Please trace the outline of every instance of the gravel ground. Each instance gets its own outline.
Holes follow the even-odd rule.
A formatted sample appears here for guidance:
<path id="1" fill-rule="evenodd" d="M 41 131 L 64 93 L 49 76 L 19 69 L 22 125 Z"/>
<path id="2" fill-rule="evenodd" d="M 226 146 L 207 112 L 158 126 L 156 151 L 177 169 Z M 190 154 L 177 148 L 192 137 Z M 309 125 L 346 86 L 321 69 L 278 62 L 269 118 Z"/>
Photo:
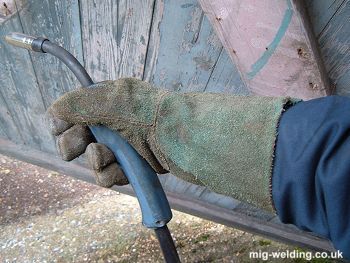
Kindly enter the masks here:
<path id="1" fill-rule="evenodd" d="M 140 223 L 141 219 L 137 202 L 135 198 L 72 179 L 66 176 L 0 155 L 0 262 L 163 262 L 157 241 L 152 231 L 143 228 Z M 244 232 L 179 212 L 174 211 L 174 217 L 169 226 L 176 243 L 182 262 L 252 262 L 249 258 L 249 251 L 282 251 L 296 248 L 278 243 Z M 290 260 L 288 262 L 301 262 Z"/>

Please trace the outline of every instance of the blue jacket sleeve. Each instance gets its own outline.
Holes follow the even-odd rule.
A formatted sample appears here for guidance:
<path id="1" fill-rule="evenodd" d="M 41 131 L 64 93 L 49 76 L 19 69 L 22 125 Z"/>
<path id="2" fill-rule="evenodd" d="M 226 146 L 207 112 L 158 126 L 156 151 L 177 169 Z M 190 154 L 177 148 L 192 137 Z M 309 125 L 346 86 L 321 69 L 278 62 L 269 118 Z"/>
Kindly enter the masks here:
<path id="1" fill-rule="evenodd" d="M 350 150 L 350 98 L 335 96 L 330 96 L 322 98 L 299 103 L 291 107 L 282 115 L 279 126 L 275 152 L 275 157 L 272 180 L 272 196 L 277 213 L 283 223 L 291 223 L 306 231 L 311 231 L 331 240 L 335 247 L 341 251 L 346 258 L 350 258 Z"/>

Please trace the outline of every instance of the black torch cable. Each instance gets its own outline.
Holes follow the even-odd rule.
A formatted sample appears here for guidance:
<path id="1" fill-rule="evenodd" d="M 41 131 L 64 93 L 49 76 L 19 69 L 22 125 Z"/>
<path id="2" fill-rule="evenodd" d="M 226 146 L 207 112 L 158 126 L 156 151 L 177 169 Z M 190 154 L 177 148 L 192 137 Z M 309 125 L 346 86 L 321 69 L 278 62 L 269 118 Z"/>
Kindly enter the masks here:
<path id="1" fill-rule="evenodd" d="M 167 263 L 179 263 L 180 259 L 177 253 L 177 249 L 176 248 L 169 230 L 166 224 L 165 226 L 155 229 L 155 232 L 161 248 L 164 258 Z"/>
<path id="2" fill-rule="evenodd" d="M 91 78 L 84 68 L 80 63 L 73 55 L 63 48 L 53 43 L 48 40 L 46 40 L 41 44 L 41 49 L 43 52 L 51 54 L 60 59 L 73 73 L 84 87 L 90 86 L 90 85 L 94 84 Z"/>

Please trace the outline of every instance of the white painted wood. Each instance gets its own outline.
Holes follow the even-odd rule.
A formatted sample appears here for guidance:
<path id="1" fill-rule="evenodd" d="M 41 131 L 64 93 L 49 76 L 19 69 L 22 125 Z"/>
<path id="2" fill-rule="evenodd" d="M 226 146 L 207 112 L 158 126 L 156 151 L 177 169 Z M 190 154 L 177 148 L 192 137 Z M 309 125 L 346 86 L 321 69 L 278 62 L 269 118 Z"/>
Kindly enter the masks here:
<path id="1" fill-rule="evenodd" d="M 318 58 L 317 49 L 314 45 L 314 41 L 302 6 L 297 0 L 266 0 L 262 1 L 252 0 L 198 0 L 215 29 L 224 46 L 235 63 L 247 85 L 254 94 L 269 96 L 289 96 L 309 99 L 327 95 L 329 91 L 328 81 L 324 76 L 322 64 Z"/>

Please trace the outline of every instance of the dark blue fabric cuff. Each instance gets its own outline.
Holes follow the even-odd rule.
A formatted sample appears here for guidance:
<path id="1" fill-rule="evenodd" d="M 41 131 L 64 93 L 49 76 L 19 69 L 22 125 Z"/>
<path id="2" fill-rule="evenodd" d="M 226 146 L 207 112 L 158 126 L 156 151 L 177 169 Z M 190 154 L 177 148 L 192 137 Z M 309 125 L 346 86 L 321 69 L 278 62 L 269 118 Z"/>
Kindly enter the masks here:
<path id="1" fill-rule="evenodd" d="M 349 197 L 350 187 L 350 98 L 335 96 L 330 96 L 305 102 L 300 102 L 290 108 L 282 115 L 278 130 L 272 181 L 272 196 L 277 213 L 283 223 L 291 223 L 304 230 L 313 232 L 330 239 L 336 248 L 342 251 L 344 256 L 350 259 L 350 201 Z"/>

